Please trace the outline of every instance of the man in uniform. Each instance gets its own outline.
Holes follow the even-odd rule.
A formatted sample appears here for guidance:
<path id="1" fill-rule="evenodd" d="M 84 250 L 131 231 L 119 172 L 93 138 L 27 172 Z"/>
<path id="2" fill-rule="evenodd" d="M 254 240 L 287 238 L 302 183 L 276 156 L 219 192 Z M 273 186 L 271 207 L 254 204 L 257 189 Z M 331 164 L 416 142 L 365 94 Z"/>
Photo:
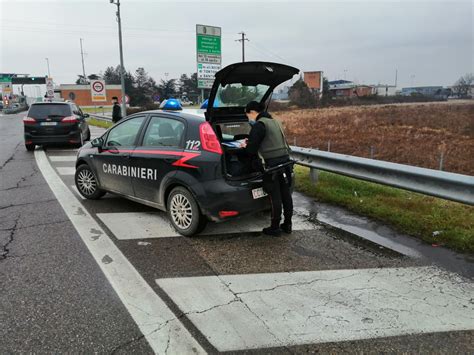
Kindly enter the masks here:
<path id="1" fill-rule="evenodd" d="M 112 97 L 113 106 L 112 119 L 113 123 L 116 123 L 121 120 L 122 116 L 121 112 L 121 108 L 119 104 L 118 103 L 118 99 L 115 95 L 114 97 Z"/>
<path id="2" fill-rule="evenodd" d="M 290 150 L 282 129 L 278 121 L 273 119 L 270 114 L 264 111 L 263 105 L 255 101 L 247 103 L 245 111 L 248 118 L 257 121 L 253 125 L 249 134 L 248 140 L 242 144 L 248 154 L 259 154 L 263 159 L 267 169 L 290 161 L 289 154 Z M 292 172 L 291 165 L 283 170 L 273 173 L 264 175 L 264 189 L 269 195 L 272 207 L 271 225 L 262 231 L 264 234 L 272 236 L 279 236 L 282 230 L 286 233 L 291 233 L 292 229 L 292 225 L 293 203 L 290 189 Z M 284 221 L 280 226 L 282 208 L 282 204 L 284 213 Z"/>

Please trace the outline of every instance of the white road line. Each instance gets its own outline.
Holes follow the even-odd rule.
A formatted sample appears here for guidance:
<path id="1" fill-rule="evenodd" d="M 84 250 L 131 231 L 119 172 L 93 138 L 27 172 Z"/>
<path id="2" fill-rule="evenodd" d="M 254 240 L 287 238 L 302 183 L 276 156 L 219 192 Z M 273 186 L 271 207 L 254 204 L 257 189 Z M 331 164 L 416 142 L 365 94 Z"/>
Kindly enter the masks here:
<path id="1" fill-rule="evenodd" d="M 75 167 L 58 167 L 56 168 L 59 174 L 63 176 L 71 175 L 75 175 Z"/>
<path id="2" fill-rule="evenodd" d="M 70 186 L 73 191 L 78 195 L 76 196 L 83 200 L 86 200 L 86 198 L 81 195 L 78 190 L 76 186 L 75 185 L 71 185 L 73 186 Z"/>
<path id="3" fill-rule="evenodd" d="M 99 213 L 97 215 L 119 240 L 159 238 L 176 237 L 181 237 L 171 225 L 165 212 L 127 212 L 125 213 Z M 209 223 L 206 228 L 201 234 L 206 235 L 218 235 L 236 233 L 243 233 L 260 231 L 269 224 L 269 216 L 258 214 L 254 216 L 245 216 L 240 219 L 233 220 L 218 224 L 213 223 Z M 293 230 L 312 230 L 322 228 L 318 226 L 306 221 L 301 217 L 295 216 L 293 219 Z"/>
<path id="4" fill-rule="evenodd" d="M 54 156 L 50 155 L 49 157 L 52 162 L 75 162 L 77 158 L 76 157 L 75 155 L 67 156 L 66 155 L 60 156 Z"/>
<path id="5" fill-rule="evenodd" d="M 469 281 L 461 279 L 458 275 L 442 271 L 434 267 L 319 271 L 267 274 L 235 275 L 161 279 L 155 281 L 170 296 L 180 309 L 219 351 L 232 351 L 258 348 L 345 341 L 431 332 L 442 332 L 474 329 L 474 310 L 472 302 L 474 287 Z"/>
<path id="6" fill-rule="evenodd" d="M 167 306 L 151 288 L 127 259 L 120 251 L 101 227 L 91 216 L 60 178 L 49 163 L 44 151 L 36 149 L 35 154 L 36 161 L 45 179 L 80 236 L 110 283 L 131 315 L 152 348 L 157 353 L 174 353 L 178 354 L 191 353 L 206 353 L 197 342 Z"/>

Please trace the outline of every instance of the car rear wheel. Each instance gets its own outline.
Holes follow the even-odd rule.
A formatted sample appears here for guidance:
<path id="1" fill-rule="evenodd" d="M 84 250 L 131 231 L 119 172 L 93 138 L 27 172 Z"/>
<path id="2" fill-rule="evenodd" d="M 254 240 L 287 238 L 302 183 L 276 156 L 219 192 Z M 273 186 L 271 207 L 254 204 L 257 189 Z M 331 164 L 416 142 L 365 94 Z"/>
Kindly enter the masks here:
<path id="1" fill-rule="evenodd" d="M 93 200 L 101 198 L 106 192 L 100 189 L 98 185 L 97 179 L 95 175 L 88 165 L 84 164 L 79 166 L 76 170 L 75 175 L 75 184 L 77 189 L 81 195 L 88 199 L 92 199 Z"/>
<path id="2" fill-rule="evenodd" d="M 198 205 L 193 196 L 188 190 L 183 187 L 177 187 L 173 189 L 168 197 L 167 204 L 167 210 L 169 218 L 173 226 L 181 235 L 188 236 L 194 235 L 202 231 L 205 227 L 207 223 L 207 219 L 202 215 Z"/>
<path id="3" fill-rule="evenodd" d="M 29 151 L 33 151 L 35 150 L 35 146 L 37 145 L 33 144 L 25 144 L 26 150 Z"/>

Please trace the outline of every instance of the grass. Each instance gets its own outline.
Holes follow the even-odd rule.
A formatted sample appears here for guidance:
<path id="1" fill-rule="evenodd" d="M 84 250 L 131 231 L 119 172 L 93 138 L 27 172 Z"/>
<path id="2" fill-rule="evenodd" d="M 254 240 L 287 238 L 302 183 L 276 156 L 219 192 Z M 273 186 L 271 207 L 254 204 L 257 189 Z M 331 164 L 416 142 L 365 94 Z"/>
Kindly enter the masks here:
<path id="1" fill-rule="evenodd" d="M 380 221 L 390 225 L 400 232 L 419 238 L 430 244 L 442 245 L 458 251 L 470 253 L 474 252 L 474 207 L 424 195 L 351 178 L 335 174 L 319 171 L 319 177 L 317 185 L 313 184 L 309 177 L 309 168 L 299 166 L 295 166 L 296 182 L 296 189 L 320 201 L 342 206 L 354 212 Z"/>
<path id="2" fill-rule="evenodd" d="M 106 129 L 112 126 L 113 124 L 112 122 L 108 122 L 99 120 L 92 118 L 88 118 L 87 121 L 89 125 L 100 127 L 102 128 L 106 128 Z"/>

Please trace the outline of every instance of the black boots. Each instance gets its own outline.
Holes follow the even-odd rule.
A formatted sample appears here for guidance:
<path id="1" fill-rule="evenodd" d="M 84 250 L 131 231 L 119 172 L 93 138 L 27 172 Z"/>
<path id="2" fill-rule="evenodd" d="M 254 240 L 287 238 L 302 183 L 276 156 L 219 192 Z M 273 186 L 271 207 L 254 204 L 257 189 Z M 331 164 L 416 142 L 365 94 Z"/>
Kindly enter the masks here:
<path id="1" fill-rule="evenodd" d="M 281 230 L 287 234 L 291 234 L 292 232 L 292 225 L 290 221 L 290 223 L 284 222 L 284 223 L 280 225 Z"/>

